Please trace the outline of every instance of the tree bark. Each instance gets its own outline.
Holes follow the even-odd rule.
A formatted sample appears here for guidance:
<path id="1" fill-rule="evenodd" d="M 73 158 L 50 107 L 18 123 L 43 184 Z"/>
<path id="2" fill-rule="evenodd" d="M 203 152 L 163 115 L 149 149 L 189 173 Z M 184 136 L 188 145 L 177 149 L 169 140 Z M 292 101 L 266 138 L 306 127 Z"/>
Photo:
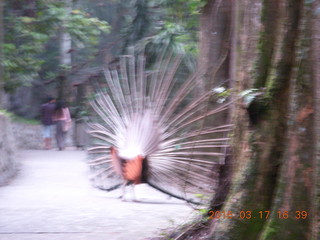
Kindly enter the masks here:
<path id="1" fill-rule="evenodd" d="M 232 0 L 209 0 L 202 10 L 200 19 L 199 42 L 199 61 L 198 59 L 199 68 L 204 70 L 204 79 L 202 85 L 199 90 L 200 94 L 210 88 L 228 80 L 229 78 L 229 63 L 228 61 L 230 52 L 231 30 L 231 12 Z"/>
<path id="2" fill-rule="evenodd" d="M 223 239 L 269 240 L 314 239 L 318 236 L 317 228 L 319 224 L 317 199 L 319 199 L 319 186 L 315 186 L 319 178 L 319 149 L 319 119 L 315 114 L 315 110 L 319 105 L 317 91 L 317 66 L 312 59 L 312 30 L 319 31 L 316 27 L 312 28 L 316 21 L 312 21 L 312 10 L 314 6 L 301 0 L 262 1 L 248 0 L 239 5 L 238 55 L 235 87 L 238 93 L 249 88 L 260 88 L 261 96 L 255 98 L 246 109 L 240 100 L 235 108 L 235 128 L 233 142 L 233 157 L 234 161 L 232 183 L 227 199 L 221 211 L 231 214 L 227 217 L 212 220 L 210 239 L 218 240 Z M 254 16 L 248 19 L 254 6 L 261 6 L 262 17 L 258 24 Z M 318 46 L 318 41 L 313 41 Z"/>
<path id="3" fill-rule="evenodd" d="M 312 77 L 314 80 L 314 87 L 313 91 L 314 101 L 314 131 L 313 140 L 315 145 L 313 154 L 312 159 L 313 159 L 312 166 L 314 167 L 313 174 L 314 181 L 312 183 L 312 204 L 311 209 L 312 217 L 312 221 L 310 224 L 311 239 L 315 240 L 320 238 L 320 206 L 319 202 L 320 196 L 320 58 L 319 54 L 320 50 L 320 17 L 319 12 L 320 6 L 320 2 L 319 0 L 311 7 L 315 11 L 311 13 L 313 18 L 311 26 L 312 30 L 312 43 L 311 47 L 312 51 L 311 55 Z"/>
<path id="4" fill-rule="evenodd" d="M 72 40 L 70 34 L 68 33 L 63 29 L 61 29 L 60 36 L 60 58 L 59 62 L 63 70 L 61 72 L 60 76 L 57 78 L 58 82 L 58 97 L 65 100 L 67 97 L 69 87 L 68 85 L 67 76 L 66 72 L 69 72 L 65 69 L 71 68 L 72 63 L 71 52 L 72 44 Z M 67 12 L 71 14 L 73 0 L 64 0 L 65 2 L 65 8 Z"/>
<path id="5" fill-rule="evenodd" d="M 315 80 L 312 75 L 312 62 L 310 62 L 311 50 L 311 18 L 307 15 L 312 14 L 310 6 L 301 6 L 300 35 L 297 40 L 298 40 L 296 52 L 295 67 L 292 69 L 290 99 L 290 110 L 289 114 L 291 123 L 288 126 L 288 136 L 284 156 L 281 161 L 281 167 L 277 184 L 276 193 L 272 202 L 272 209 L 271 215 L 266 224 L 261 239 L 265 240 L 270 239 L 311 239 L 311 222 L 313 217 L 311 216 L 312 208 L 312 196 L 314 180 L 313 169 L 314 163 L 315 143 L 314 115 L 315 97 L 313 91 L 315 84 Z M 307 218 L 301 214 L 308 214 Z M 288 212 L 289 218 L 285 217 Z"/>
<path id="6" fill-rule="evenodd" d="M 4 0 L 0 0 L 0 60 L 5 59 L 4 58 L 3 53 L 4 35 L 3 15 L 4 7 Z M 3 102 L 4 98 L 4 72 L 3 63 L 0 61 L 0 108 L 3 108 L 4 106 Z"/>
<path id="7" fill-rule="evenodd" d="M 204 74 L 202 81 L 197 85 L 196 94 L 201 95 L 211 89 L 218 86 L 222 86 L 226 87 L 231 85 L 231 77 L 234 77 L 234 73 L 231 65 L 230 58 L 235 59 L 230 55 L 236 51 L 230 47 L 233 37 L 233 29 L 231 24 L 232 18 L 232 6 L 234 5 L 234 1 L 230 0 L 208 0 L 206 5 L 202 9 L 200 18 L 199 41 L 199 49 L 198 68 L 202 70 Z M 214 171 L 218 174 L 213 182 L 218 182 L 214 197 L 211 201 L 210 206 L 210 210 L 219 210 L 222 206 L 227 194 L 227 191 L 230 185 L 230 179 L 231 157 L 228 156 L 226 159 L 221 159 L 219 164 L 215 167 Z M 204 122 L 204 126 L 226 122 L 230 122 L 230 113 L 226 113 L 219 116 L 220 117 L 209 118 Z M 205 108 L 208 109 L 214 106 L 215 101 L 209 101 Z M 220 152 L 230 152 L 230 149 L 223 148 Z"/>

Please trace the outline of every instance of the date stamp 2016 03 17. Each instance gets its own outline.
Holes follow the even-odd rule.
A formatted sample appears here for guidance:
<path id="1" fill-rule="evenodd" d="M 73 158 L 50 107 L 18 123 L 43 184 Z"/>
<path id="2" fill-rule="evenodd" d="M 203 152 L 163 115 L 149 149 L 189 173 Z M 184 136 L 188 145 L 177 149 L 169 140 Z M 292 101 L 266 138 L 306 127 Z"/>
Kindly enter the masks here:
<path id="1" fill-rule="evenodd" d="M 234 219 L 241 219 L 245 220 L 245 219 L 249 220 L 256 219 L 267 219 L 271 216 L 271 211 L 267 210 L 265 211 L 241 211 L 237 212 L 229 211 L 210 211 L 208 212 L 209 216 L 209 219 L 219 219 L 223 218 Z M 307 211 L 277 211 L 276 213 L 276 217 L 280 219 L 292 219 L 303 220 L 307 219 L 309 215 Z"/>

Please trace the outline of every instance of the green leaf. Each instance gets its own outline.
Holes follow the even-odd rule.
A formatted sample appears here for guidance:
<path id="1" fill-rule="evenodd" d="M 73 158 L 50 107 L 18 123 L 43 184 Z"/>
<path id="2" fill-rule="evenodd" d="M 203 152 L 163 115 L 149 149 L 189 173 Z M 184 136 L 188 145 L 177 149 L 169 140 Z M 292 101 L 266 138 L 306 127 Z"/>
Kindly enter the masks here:
<path id="1" fill-rule="evenodd" d="M 31 23 L 35 21 L 36 19 L 35 18 L 27 17 L 21 17 L 21 21 L 24 23 Z"/>

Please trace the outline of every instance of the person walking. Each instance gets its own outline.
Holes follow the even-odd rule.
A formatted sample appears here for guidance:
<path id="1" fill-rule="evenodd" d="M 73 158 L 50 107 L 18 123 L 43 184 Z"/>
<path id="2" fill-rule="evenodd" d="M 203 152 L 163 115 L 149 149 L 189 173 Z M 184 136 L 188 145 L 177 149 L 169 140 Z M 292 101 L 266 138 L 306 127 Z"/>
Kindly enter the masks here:
<path id="1" fill-rule="evenodd" d="M 71 119 L 70 112 L 68 108 L 63 101 L 57 101 L 53 116 L 53 121 L 55 122 L 56 126 L 56 138 L 57 144 L 59 151 L 64 150 L 65 146 L 65 143 L 66 135 L 71 126 Z"/>
<path id="2" fill-rule="evenodd" d="M 52 139 L 54 123 L 53 120 L 53 115 L 55 108 L 55 104 L 56 100 L 54 98 L 50 97 L 49 97 L 45 103 L 41 105 L 41 120 L 43 127 L 43 131 L 44 147 L 47 151 L 48 150 L 52 148 Z"/>

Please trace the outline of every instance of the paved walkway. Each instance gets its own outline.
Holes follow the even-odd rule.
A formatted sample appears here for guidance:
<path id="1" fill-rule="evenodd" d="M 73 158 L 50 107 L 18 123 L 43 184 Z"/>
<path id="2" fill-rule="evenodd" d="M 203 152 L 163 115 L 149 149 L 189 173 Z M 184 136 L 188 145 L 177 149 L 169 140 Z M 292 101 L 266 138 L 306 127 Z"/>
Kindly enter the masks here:
<path id="1" fill-rule="evenodd" d="M 141 199 L 142 203 L 128 202 L 123 202 L 117 198 L 121 194 L 117 190 L 108 193 L 91 187 L 87 175 L 86 154 L 82 151 L 55 151 L 23 151 L 19 153 L 22 163 L 21 170 L 18 176 L 8 185 L 0 188 L 0 240 L 106 240 L 140 240 L 159 235 L 163 229 L 179 223 L 185 223 L 192 214 L 190 208 L 182 202 L 174 199 L 168 200 L 167 196 L 152 189 L 145 185 L 139 185 L 136 191 L 137 198 Z"/>

